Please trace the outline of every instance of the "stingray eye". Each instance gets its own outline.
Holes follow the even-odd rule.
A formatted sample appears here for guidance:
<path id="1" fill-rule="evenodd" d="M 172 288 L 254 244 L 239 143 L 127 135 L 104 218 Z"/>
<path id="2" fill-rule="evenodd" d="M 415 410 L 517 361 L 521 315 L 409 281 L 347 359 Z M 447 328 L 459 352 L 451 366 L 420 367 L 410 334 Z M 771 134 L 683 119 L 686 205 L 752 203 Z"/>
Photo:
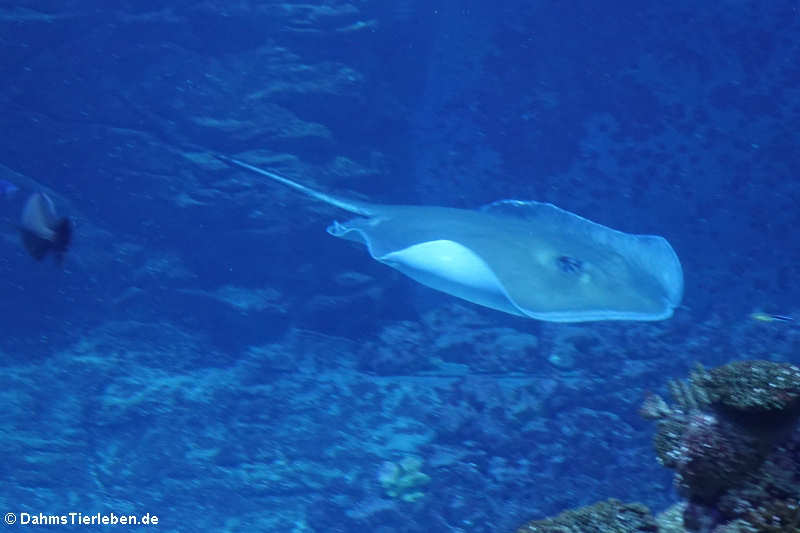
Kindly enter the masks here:
<path id="1" fill-rule="evenodd" d="M 583 272 L 583 263 L 578 259 L 573 257 L 567 256 L 559 256 L 556 261 L 558 268 L 563 272 L 569 274 L 577 274 Z"/>

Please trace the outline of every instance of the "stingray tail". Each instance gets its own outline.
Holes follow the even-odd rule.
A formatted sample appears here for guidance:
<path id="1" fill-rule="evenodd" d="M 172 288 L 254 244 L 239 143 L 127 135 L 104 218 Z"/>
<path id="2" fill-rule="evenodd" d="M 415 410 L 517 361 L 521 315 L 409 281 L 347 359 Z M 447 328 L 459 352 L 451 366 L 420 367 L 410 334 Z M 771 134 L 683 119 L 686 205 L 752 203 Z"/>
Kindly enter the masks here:
<path id="1" fill-rule="evenodd" d="M 310 188 L 291 180 L 271 171 L 257 167 L 236 159 L 222 155 L 214 154 L 215 158 L 229 165 L 241 168 L 250 172 L 264 176 L 305 194 L 311 197 L 352 213 L 368 216 L 373 215 L 372 211 L 367 204 L 335 197 L 319 191 Z"/>

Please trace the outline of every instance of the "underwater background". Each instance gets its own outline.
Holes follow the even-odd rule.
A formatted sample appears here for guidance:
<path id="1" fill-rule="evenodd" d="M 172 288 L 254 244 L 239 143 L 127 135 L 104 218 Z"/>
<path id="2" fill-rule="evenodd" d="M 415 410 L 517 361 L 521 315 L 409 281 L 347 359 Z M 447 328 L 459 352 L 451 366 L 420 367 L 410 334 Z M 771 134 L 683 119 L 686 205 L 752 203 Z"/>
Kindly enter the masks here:
<path id="1" fill-rule="evenodd" d="M 0 196 L 0 333 L 0 512 L 158 514 L 160 531 L 412 532 L 417 531 L 507 532 L 529 520 L 612 497 L 662 510 L 678 500 L 670 471 L 658 464 L 652 445 L 654 425 L 636 412 L 649 391 L 666 395 L 668 380 L 685 377 L 697 362 L 708 368 L 741 359 L 800 362 L 799 322 L 753 320 L 752 312 L 797 316 L 800 267 L 800 6 L 796 0 L 692 2 L 423 1 L 112 1 L 39 0 L 0 3 L 0 177 L 21 190 Z M 312 187 L 377 202 L 474 208 L 504 198 L 549 202 L 617 230 L 666 236 L 681 259 L 686 282 L 683 304 L 668 321 L 553 324 L 509 316 L 427 289 L 368 257 L 364 248 L 329 237 L 323 229 L 347 214 L 214 160 L 215 152 L 258 162 Z M 26 196 L 44 190 L 75 224 L 74 243 L 62 266 L 28 257 L 14 228 Z"/>

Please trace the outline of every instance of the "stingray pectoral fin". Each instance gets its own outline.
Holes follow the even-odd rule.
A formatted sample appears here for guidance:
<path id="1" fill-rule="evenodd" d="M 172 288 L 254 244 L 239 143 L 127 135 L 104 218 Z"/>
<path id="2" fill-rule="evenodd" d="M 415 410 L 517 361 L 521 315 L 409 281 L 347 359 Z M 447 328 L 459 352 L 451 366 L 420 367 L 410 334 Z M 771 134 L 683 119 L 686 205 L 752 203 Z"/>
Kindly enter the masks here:
<path id="1" fill-rule="evenodd" d="M 498 278 L 486 262 L 469 248 L 452 240 L 440 239 L 417 243 L 403 248 L 376 255 L 375 248 L 365 232 L 359 229 L 335 223 L 327 229 L 332 235 L 364 243 L 372 256 L 377 260 L 393 268 L 424 285 L 473 303 L 519 316 L 524 315 L 510 299 Z"/>
<path id="2" fill-rule="evenodd" d="M 466 246 L 450 240 L 434 240 L 413 245 L 407 248 L 390 253 L 377 259 L 424 285 L 477 304 L 520 316 L 524 315 L 511 300 L 499 279 L 486 262 Z"/>
<path id="3" fill-rule="evenodd" d="M 484 260 L 466 247 L 456 242 L 449 240 L 442 239 L 420 243 L 382 256 L 378 260 L 396 268 L 401 268 L 423 273 L 423 275 L 450 281 L 467 286 L 475 290 L 486 292 L 491 292 L 497 289 L 499 281 Z"/>

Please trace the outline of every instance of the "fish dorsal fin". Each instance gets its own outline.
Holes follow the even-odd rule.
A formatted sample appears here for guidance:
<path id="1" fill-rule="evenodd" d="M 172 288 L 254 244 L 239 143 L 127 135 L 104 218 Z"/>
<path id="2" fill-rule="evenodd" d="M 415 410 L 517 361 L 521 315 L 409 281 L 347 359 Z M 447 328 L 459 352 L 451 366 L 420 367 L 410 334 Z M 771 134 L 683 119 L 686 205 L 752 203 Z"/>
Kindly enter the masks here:
<path id="1" fill-rule="evenodd" d="M 372 216 L 374 211 L 369 204 L 352 200 L 336 197 L 310 188 L 268 170 L 257 167 L 236 159 L 221 155 L 215 154 L 216 158 L 224 163 L 244 169 L 256 174 L 264 176 L 305 194 L 311 197 L 349 212 L 365 216 Z"/>

